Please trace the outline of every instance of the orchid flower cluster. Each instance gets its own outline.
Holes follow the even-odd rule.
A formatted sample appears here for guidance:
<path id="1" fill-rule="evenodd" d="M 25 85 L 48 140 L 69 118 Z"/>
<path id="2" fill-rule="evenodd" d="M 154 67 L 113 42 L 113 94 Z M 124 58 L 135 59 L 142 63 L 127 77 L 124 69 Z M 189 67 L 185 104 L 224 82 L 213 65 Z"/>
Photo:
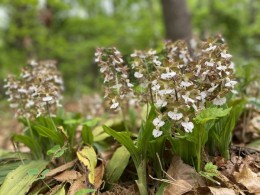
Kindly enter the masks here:
<path id="1" fill-rule="evenodd" d="M 27 118 L 38 117 L 44 114 L 54 114 L 57 108 L 57 107 L 61 107 L 60 101 L 62 98 L 62 91 L 64 90 L 62 77 L 56 67 L 56 61 L 50 60 L 37 62 L 32 60 L 23 68 L 19 77 L 15 77 L 14 75 L 9 75 L 5 82 L 4 88 L 6 88 L 6 94 L 10 103 L 10 107 L 16 109 L 16 116 L 26 117 Z"/>
<path id="2" fill-rule="evenodd" d="M 155 128 L 153 131 L 153 136 L 158 137 L 162 135 L 161 127 L 165 125 L 165 120 L 171 120 L 175 127 L 181 128 L 188 133 L 192 132 L 194 125 L 192 120 L 198 112 L 204 109 L 209 105 L 221 106 L 227 102 L 225 95 L 230 92 L 236 93 L 234 88 L 237 82 L 234 78 L 234 63 L 231 61 L 232 55 L 227 52 L 227 45 L 223 42 L 221 37 L 217 37 L 197 44 L 197 49 L 191 54 L 188 47 L 184 41 L 178 41 L 174 43 L 170 42 L 166 42 L 163 50 L 159 53 L 153 50 L 146 51 L 136 51 L 130 55 L 131 59 L 130 69 L 133 74 L 134 80 L 133 79 L 134 86 L 130 82 L 128 69 L 120 55 L 116 57 L 115 53 L 119 53 L 115 48 L 109 49 L 115 52 L 111 55 L 108 50 L 98 49 L 96 55 L 96 60 L 99 64 L 101 71 L 105 76 L 105 83 L 111 82 L 110 88 L 106 90 L 106 99 L 110 95 L 112 98 L 112 104 L 110 108 L 115 108 L 115 102 L 118 103 L 116 107 L 120 106 L 114 95 L 110 93 L 111 89 L 115 88 L 119 89 L 118 94 L 124 94 L 121 92 L 131 92 L 131 96 L 124 95 L 124 98 L 135 98 L 154 104 L 157 109 L 158 115 L 153 121 Z M 115 76 L 113 69 L 116 69 L 118 65 L 123 65 L 125 72 L 121 73 L 121 76 Z M 142 93 L 133 90 L 136 86 L 143 88 Z"/>
<path id="3" fill-rule="evenodd" d="M 120 52 L 115 48 L 113 47 L 114 48 L 104 49 L 99 48 L 95 54 L 96 58 L 95 61 L 99 63 L 100 68 L 100 72 L 104 74 L 105 94 L 104 98 L 108 100 L 109 100 L 110 105 L 110 109 L 117 110 L 118 110 L 122 107 L 121 106 L 128 102 L 129 101 L 124 101 L 133 98 L 134 94 L 133 93 L 133 89 L 132 89 L 134 85 L 130 82 L 128 72 L 128 67 L 125 63 Z"/>

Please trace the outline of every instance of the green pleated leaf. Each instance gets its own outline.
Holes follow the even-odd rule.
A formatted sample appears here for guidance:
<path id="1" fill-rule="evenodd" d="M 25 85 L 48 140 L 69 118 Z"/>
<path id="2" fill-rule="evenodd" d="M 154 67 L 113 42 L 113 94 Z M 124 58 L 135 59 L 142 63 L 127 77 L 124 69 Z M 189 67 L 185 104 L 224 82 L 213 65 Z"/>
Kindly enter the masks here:
<path id="1" fill-rule="evenodd" d="M 37 159 L 41 158 L 42 156 L 42 151 L 41 153 L 42 147 L 37 141 L 37 140 L 32 138 L 32 137 L 25 135 L 17 135 L 19 134 L 12 136 L 12 140 L 15 142 L 19 142 L 24 144 L 29 147 L 32 153 L 32 156 Z"/>
<path id="2" fill-rule="evenodd" d="M 108 182 L 113 183 L 117 182 L 121 176 L 123 172 L 128 164 L 130 156 L 130 154 L 127 149 L 123 146 L 122 146 L 118 148 L 113 155 L 113 156 L 109 162 L 106 168 L 106 178 Z"/>
<path id="3" fill-rule="evenodd" d="M 198 113 L 198 115 L 194 118 L 194 122 L 195 121 L 200 124 L 204 124 L 208 121 L 210 120 L 214 120 L 221 117 L 228 115 L 231 109 L 231 108 L 226 109 L 214 107 L 213 108 L 209 108 L 205 109 Z"/>
<path id="4" fill-rule="evenodd" d="M 38 175 L 43 171 L 48 163 L 49 162 L 43 161 L 31 161 L 30 163 L 21 165 L 17 168 L 9 173 L 6 177 L 0 189 L 0 194 L 24 194 L 28 192 L 33 182 L 37 180 Z M 35 172 L 35 175 L 30 173 L 37 169 L 38 173 Z"/>
<path id="5" fill-rule="evenodd" d="M 65 187 L 63 186 L 53 195 L 66 195 Z"/>
<path id="6" fill-rule="evenodd" d="M 93 139 L 94 139 L 92 131 L 90 127 L 86 125 L 83 125 L 83 128 L 81 133 L 83 142 L 86 144 L 91 144 L 93 143 Z"/>
<path id="7" fill-rule="evenodd" d="M 120 143 L 124 146 L 125 146 L 127 150 L 128 150 L 133 159 L 135 164 L 140 164 L 141 160 L 141 156 L 134 144 L 132 140 L 127 132 L 117 132 L 110 128 L 111 127 L 103 126 L 104 131 L 113 137 Z"/>
<path id="8" fill-rule="evenodd" d="M 40 135 L 44 137 L 46 137 L 52 140 L 56 143 L 62 145 L 63 145 L 64 140 L 62 135 L 60 134 L 56 131 L 52 129 L 46 127 L 42 125 L 36 125 L 32 127 L 40 134 L 38 135 Z"/>

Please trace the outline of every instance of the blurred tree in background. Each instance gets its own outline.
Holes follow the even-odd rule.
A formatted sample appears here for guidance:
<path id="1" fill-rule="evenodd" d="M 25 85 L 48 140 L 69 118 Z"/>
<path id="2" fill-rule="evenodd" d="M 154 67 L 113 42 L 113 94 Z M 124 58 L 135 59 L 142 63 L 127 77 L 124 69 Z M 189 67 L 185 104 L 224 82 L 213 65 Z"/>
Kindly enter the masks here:
<path id="1" fill-rule="evenodd" d="M 17 71 L 29 58 L 38 59 L 56 59 L 59 63 L 59 68 L 63 73 L 67 90 L 75 94 L 84 92 L 92 88 L 96 87 L 97 79 L 98 69 L 94 63 L 94 53 L 96 47 L 117 46 L 123 53 L 129 53 L 133 48 L 142 49 L 152 47 L 161 39 L 160 35 L 161 27 L 160 21 L 156 21 L 159 11 L 153 6 L 153 1 L 136 1 L 130 0 L 126 1 L 114 0 L 51 0 L 47 1 L 29 0 L 0 0 L 1 9 L 6 15 L 4 19 L 5 23 L 0 32 L 0 52 L 1 78 L 5 77 L 8 73 Z"/>
<path id="2" fill-rule="evenodd" d="M 69 0 L 0 0 L 0 81 L 1 87 L 6 74 L 16 72 L 28 59 L 33 58 L 38 60 L 45 59 L 56 59 L 59 63 L 59 68 L 63 73 L 67 92 L 76 95 L 90 91 L 100 85 L 98 77 L 98 69 L 94 62 L 94 53 L 96 47 L 116 46 L 124 54 L 128 54 L 135 49 L 143 49 L 160 46 L 165 37 L 173 39 L 169 34 L 171 26 L 176 30 L 181 30 L 173 26 L 185 24 L 180 34 L 174 35 L 179 38 L 191 37 L 191 30 L 188 19 L 192 19 L 192 31 L 195 37 L 203 38 L 219 33 L 223 34 L 230 46 L 239 64 L 249 61 L 260 62 L 260 6 L 259 0 L 189 0 L 185 1 L 181 0 L 162 1 L 152 0 Z M 185 10 L 186 15 L 182 16 L 175 10 Z M 172 12 L 173 14 L 169 16 L 166 23 L 166 15 Z M 180 36 L 185 31 L 188 35 Z M 184 21 L 179 24 L 180 20 Z"/>

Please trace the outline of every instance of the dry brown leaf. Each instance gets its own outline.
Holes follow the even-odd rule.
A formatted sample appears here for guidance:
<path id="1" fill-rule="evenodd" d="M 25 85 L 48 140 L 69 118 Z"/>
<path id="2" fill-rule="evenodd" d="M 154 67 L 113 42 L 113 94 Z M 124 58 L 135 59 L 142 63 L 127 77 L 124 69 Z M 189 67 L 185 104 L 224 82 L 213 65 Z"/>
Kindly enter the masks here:
<path id="1" fill-rule="evenodd" d="M 250 193 L 260 193 L 260 177 L 257 177 L 257 174 L 251 171 L 251 170 L 246 163 L 240 172 L 236 172 L 235 171 L 234 176 L 237 182 L 242 184 L 243 185 L 248 189 Z"/>
<path id="2" fill-rule="evenodd" d="M 193 187 L 201 186 L 205 186 L 205 183 L 202 177 L 197 173 L 195 169 L 188 165 L 184 163 L 183 162 L 180 157 L 176 156 L 174 156 L 170 166 L 167 172 L 173 179 L 178 180 L 183 180 L 190 184 Z M 168 178 L 169 180 L 173 180 L 169 177 Z"/>
<path id="3" fill-rule="evenodd" d="M 179 180 L 181 179 L 177 180 L 173 182 L 165 188 L 163 194 L 166 195 L 181 195 L 192 190 L 193 187 L 187 182 L 183 180 Z"/>
<path id="4" fill-rule="evenodd" d="M 95 176 L 94 185 L 95 189 L 98 189 L 101 185 L 103 181 L 102 179 L 103 179 L 105 167 L 103 161 L 99 166 L 95 168 Z"/>
<path id="5" fill-rule="evenodd" d="M 71 184 L 70 189 L 69 187 L 68 195 L 73 195 L 78 191 L 87 187 L 86 182 L 85 184 L 86 176 L 85 174 L 83 175 Z"/>
<path id="6" fill-rule="evenodd" d="M 73 160 L 73 161 L 67 163 L 63 165 L 49 171 L 46 175 L 46 177 L 51 177 L 70 168 L 75 165 L 75 164 L 77 160 Z"/>
<path id="7" fill-rule="evenodd" d="M 54 179 L 56 179 L 58 181 L 62 182 L 67 181 L 76 180 L 82 176 L 81 173 L 78 172 L 73 170 L 69 170 L 62 172 L 62 173 L 54 177 Z"/>
<path id="8" fill-rule="evenodd" d="M 260 131 L 260 115 L 258 115 L 254 117 L 251 121 L 251 123 L 256 130 Z"/>
<path id="9" fill-rule="evenodd" d="M 213 195 L 236 195 L 236 192 L 235 194 L 234 190 L 226 188 L 220 188 L 212 187 L 208 187 Z"/>

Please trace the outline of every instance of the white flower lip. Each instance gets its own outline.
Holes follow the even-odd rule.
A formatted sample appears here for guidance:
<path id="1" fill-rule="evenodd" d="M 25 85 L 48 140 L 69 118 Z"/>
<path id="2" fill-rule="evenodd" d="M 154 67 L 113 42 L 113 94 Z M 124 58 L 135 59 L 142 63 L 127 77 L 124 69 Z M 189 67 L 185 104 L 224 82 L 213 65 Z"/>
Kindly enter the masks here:
<path id="1" fill-rule="evenodd" d="M 233 89 L 234 87 L 237 83 L 237 81 L 229 80 L 226 84 L 225 82 L 225 87 L 229 87 Z"/>
<path id="2" fill-rule="evenodd" d="M 43 97 L 42 100 L 42 101 L 47 102 L 51 101 L 53 98 L 50 96 L 45 96 L 47 97 Z"/>
<path id="3" fill-rule="evenodd" d="M 221 53 L 221 57 L 225 59 L 228 59 L 232 57 L 232 55 L 227 53 L 226 54 L 226 50 L 222 52 Z"/>
<path id="4" fill-rule="evenodd" d="M 184 128 L 185 132 L 190 133 L 191 133 L 194 127 L 194 124 L 191 122 L 182 122 L 181 124 Z"/>
<path id="5" fill-rule="evenodd" d="M 158 99 L 155 104 L 157 106 L 155 107 L 161 108 L 166 106 L 167 105 L 167 101 L 160 99 Z"/>
<path id="6" fill-rule="evenodd" d="M 162 121 L 160 117 L 158 117 L 154 119 L 153 122 L 154 126 L 159 128 L 163 126 L 165 123 L 166 122 Z"/>
<path id="7" fill-rule="evenodd" d="M 206 65 L 210 67 L 214 66 L 214 62 L 209 61 L 211 62 L 207 61 L 206 60 L 205 65 Z"/>
<path id="8" fill-rule="evenodd" d="M 224 97 L 222 98 L 218 97 L 214 99 L 213 102 L 214 105 L 219 105 L 220 106 L 226 103 L 226 98 Z"/>
<path id="9" fill-rule="evenodd" d="M 216 85 L 215 86 L 213 85 L 209 90 L 208 88 L 208 92 L 210 92 L 210 93 L 214 91 L 219 85 L 218 84 Z"/>
<path id="10" fill-rule="evenodd" d="M 153 60 L 154 64 L 158 65 L 156 66 L 161 66 L 162 63 L 158 60 Z"/>
<path id="11" fill-rule="evenodd" d="M 182 81 L 180 84 L 181 87 L 189 87 L 194 84 L 191 82 Z"/>
<path id="12" fill-rule="evenodd" d="M 173 90 L 171 89 L 162 89 L 164 90 L 160 90 L 158 93 L 161 95 L 168 95 L 173 93 Z"/>
<path id="13" fill-rule="evenodd" d="M 184 116 L 182 115 L 184 114 L 180 113 L 170 111 L 167 113 L 169 117 L 173 120 L 179 120 Z"/>
<path id="14" fill-rule="evenodd" d="M 17 103 L 12 103 L 11 105 L 10 103 L 10 108 L 16 108 L 20 105 Z"/>
<path id="15" fill-rule="evenodd" d="M 143 74 L 139 72 L 135 72 L 134 75 L 134 77 L 138 78 L 142 78 L 143 76 Z"/>
<path id="16" fill-rule="evenodd" d="M 27 90 L 23 88 L 21 88 L 17 90 L 19 91 L 17 92 L 22 93 L 27 93 Z"/>
<path id="17" fill-rule="evenodd" d="M 183 100 L 184 98 L 185 103 L 192 102 L 190 103 L 194 103 L 196 102 L 192 99 L 187 96 L 189 95 L 182 95 Z"/>
<path id="18" fill-rule="evenodd" d="M 214 51 L 216 49 L 216 45 L 212 46 L 212 44 L 209 44 L 209 47 L 204 50 L 201 51 L 205 52 Z"/>
<path id="19" fill-rule="evenodd" d="M 176 72 L 170 72 L 166 73 L 162 73 L 161 75 L 161 79 L 167 80 L 173 78 L 176 74 Z"/>
<path id="20" fill-rule="evenodd" d="M 159 130 L 155 129 L 154 129 L 152 133 L 155 138 L 160 137 L 161 136 L 163 132 Z"/>
<path id="21" fill-rule="evenodd" d="M 117 102 L 114 100 L 112 100 L 113 103 L 110 107 L 110 109 L 114 109 L 118 108 L 119 104 L 119 102 Z"/>

